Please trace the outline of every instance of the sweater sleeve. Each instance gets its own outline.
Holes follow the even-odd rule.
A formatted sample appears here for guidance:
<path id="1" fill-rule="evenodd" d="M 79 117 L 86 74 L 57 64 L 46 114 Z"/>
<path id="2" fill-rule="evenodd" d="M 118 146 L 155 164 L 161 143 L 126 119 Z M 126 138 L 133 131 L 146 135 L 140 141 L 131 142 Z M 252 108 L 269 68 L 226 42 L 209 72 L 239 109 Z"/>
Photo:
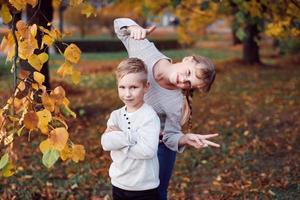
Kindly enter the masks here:
<path id="1" fill-rule="evenodd" d="M 147 117 L 147 118 L 137 131 L 136 134 L 136 144 L 130 147 L 127 152 L 127 156 L 130 158 L 135 159 L 148 159 L 152 158 L 157 155 L 158 144 L 159 142 L 160 122 L 158 116 L 153 114 L 153 117 Z"/>
<path id="2" fill-rule="evenodd" d="M 101 144 L 104 150 L 107 151 L 118 150 L 128 148 L 133 145 L 135 144 L 135 140 L 131 132 L 129 133 L 121 131 L 110 131 L 112 132 L 103 133 L 101 137 Z M 117 113 L 113 111 L 107 123 L 107 126 L 115 126 L 119 127 L 117 121 Z"/>
<path id="3" fill-rule="evenodd" d="M 180 117 L 181 112 L 180 111 L 176 112 L 172 111 L 174 112 L 169 112 L 165 113 L 167 114 L 165 122 L 165 125 L 163 133 L 163 141 L 166 146 L 170 149 L 177 152 L 181 153 L 184 151 L 185 147 L 186 146 L 183 146 L 179 147 L 179 141 L 183 134 L 181 131 L 181 127 L 180 123 L 181 115 Z"/>
<path id="4" fill-rule="evenodd" d="M 134 38 L 129 37 L 130 35 L 129 31 L 127 29 L 128 26 L 132 26 L 134 25 L 139 26 L 137 23 L 132 20 L 128 18 L 118 18 L 114 20 L 114 30 L 118 38 L 121 40 L 125 47 L 128 53 L 129 57 L 137 57 L 141 59 L 143 59 L 143 56 L 141 56 L 141 52 L 147 48 L 152 46 L 148 39 L 138 40 L 132 39 Z"/>

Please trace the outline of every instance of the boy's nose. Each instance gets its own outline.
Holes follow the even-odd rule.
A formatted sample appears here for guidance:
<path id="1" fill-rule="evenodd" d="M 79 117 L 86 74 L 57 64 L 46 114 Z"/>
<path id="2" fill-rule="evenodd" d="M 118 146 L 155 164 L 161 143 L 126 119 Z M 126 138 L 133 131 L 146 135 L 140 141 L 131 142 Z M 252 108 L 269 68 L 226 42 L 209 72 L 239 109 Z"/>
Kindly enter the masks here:
<path id="1" fill-rule="evenodd" d="M 127 96 L 125 97 L 130 97 L 131 95 L 131 94 L 130 90 L 126 90 L 125 95 Z"/>

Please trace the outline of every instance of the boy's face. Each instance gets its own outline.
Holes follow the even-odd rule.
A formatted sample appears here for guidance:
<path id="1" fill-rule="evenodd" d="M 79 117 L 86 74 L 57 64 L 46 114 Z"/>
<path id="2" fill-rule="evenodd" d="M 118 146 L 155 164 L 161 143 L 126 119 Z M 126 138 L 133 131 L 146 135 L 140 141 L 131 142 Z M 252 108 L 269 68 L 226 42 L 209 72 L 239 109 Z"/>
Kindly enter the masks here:
<path id="1" fill-rule="evenodd" d="M 138 109 L 142 106 L 144 102 L 143 98 L 148 89 L 148 82 L 146 85 L 142 80 L 145 74 L 141 73 L 131 73 L 124 76 L 118 80 L 118 93 L 120 98 L 127 108 L 127 111 L 132 112 L 136 111 Z"/>

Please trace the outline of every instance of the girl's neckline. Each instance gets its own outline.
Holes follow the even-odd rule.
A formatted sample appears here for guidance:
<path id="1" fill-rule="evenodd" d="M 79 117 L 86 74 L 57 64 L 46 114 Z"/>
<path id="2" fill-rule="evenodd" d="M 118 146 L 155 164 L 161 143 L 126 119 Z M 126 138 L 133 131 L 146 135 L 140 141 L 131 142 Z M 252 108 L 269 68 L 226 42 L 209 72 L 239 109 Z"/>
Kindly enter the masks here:
<path id="1" fill-rule="evenodd" d="M 181 89 L 177 88 L 173 89 L 169 89 L 164 87 L 159 84 L 159 79 L 158 81 L 155 77 L 155 73 L 156 75 L 158 72 L 156 70 L 159 68 L 157 67 L 165 67 L 161 65 L 163 64 L 159 63 L 159 62 L 163 62 L 166 61 L 170 63 L 168 64 L 172 64 L 172 60 L 166 57 L 167 58 L 162 58 L 158 60 L 158 61 L 154 63 L 152 70 L 152 77 L 155 84 L 161 89 L 169 92 L 176 91 L 181 91 Z M 154 72 L 156 71 L 156 73 Z"/>

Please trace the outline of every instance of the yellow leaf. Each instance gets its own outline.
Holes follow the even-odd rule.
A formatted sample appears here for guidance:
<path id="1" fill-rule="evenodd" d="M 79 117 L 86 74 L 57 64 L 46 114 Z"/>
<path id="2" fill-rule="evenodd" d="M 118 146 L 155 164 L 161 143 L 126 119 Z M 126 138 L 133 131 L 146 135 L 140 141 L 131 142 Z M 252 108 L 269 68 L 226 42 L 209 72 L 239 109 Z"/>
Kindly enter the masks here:
<path id="1" fill-rule="evenodd" d="M 47 92 L 46 92 L 42 94 L 42 102 L 44 107 L 51 112 L 53 112 L 55 108 L 55 103 L 52 99 L 48 94 Z"/>
<path id="2" fill-rule="evenodd" d="M 77 6 L 81 4 L 83 0 L 70 0 L 69 3 L 70 6 Z"/>
<path id="3" fill-rule="evenodd" d="M 44 47 L 44 45 L 47 45 L 48 47 L 51 46 L 54 41 L 54 39 L 48 35 L 45 34 L 42 39 L 42 45 L 40 46 Z"/>
<path id="4" fill-rule="evenodd" d="M 62 151 L 64 148 L 66 144 L 69 137 L 69 134 L 65 128 L 61 127 L 55 129 L 50 132 L 49 142 L 51 146 L 55 149 L 59 151 Z"/>
<path id="5" fill-rule="evenodd" d="M 92 13 L 93 15 L 93 12 L 95 17 L 96 15 L 95 9 L 88 3 L 85 3 L 81 11 L 81 14 L 86 15 L 87 18 L 89 18 Z"/>
<path id="6" fill-rule="evenodd" d="M 30 130 L 32 130 L 36 128 L 38 124 L 39 120 L 38 116 L 37 115 L 34 111 L 29 111 L 29 112 L 25 114 L 24 119 L 23 121 L 26 128 Z"/>
<path id="7" fill-rule="evenodd" d="M 54 101 L 55 99 L 55 103 L 58 105 L 61 105 L 62 104 L 65 97 L 65 90 L 60 86 L 56 87 L 50 94 L 51 97 Z"/>
<path id="8" fill-rule="evenodd" d="M 25 8 L 26 4 L 27 3 L 23 0 L 9 0 L 9 1 L 13 6 L 14 7 L 19 11 Z"/>
<path id="9" fill-rule="evenodd" d="M 11 143 L 12 141 L 13 143 L 14 136 L 13 138 L 13 134 L 11 134 L 5 138 L 4 139 L 4 144 L 5 146 Z"/>
<path id="10" fill-rule="evenodd" d="M 32 83 L 31 85 L 33 89 L 38 90 L 39 88 L 39 84 L 35 83 Z"/>
<path id="11" fill-rule="evenodd" d="M 59 69 L 58 68 L 57 72 L 60 76 L 65 77 L 67 75 L 72 75 L 73 71 L 73 67 L 71 63 L 67 61 L 65 63 L 61 65 Z"/>
<path id="12" fill-rule="evenodd" d="M 3 127 L 4 118 L 3 115 L 3 111 L 4 110 L 0 109 L 0 127 Z M 0 128 L 0 133 L 2 131 Z M 1 134 L 0 137 L 1 138 Z M 1 142 L 1 139 L 0 140 Z"/>
<path id="13" fill-rule="evenodd" d="M 40 71 L 43 65 L 43 64 L 39 58 L 36 54 L 32 54 L 28 59 L 28 61 L 31 66 L 38 71 Z"/>
<path id="14" fill-rule="evenodd" d="M 78 63 L 80 59 L 81 52 L 79 48 L 74 44 L 73 43 L 71 44 L 66 48 L 64 52 L 64 56 L 69 62 L 74 63 Z"/>
<path id="15" fill-rule="evenodd" d="M 63 104 L 68 107 L 70 102 L 66 97 L 63 99 Z"/>
<path id="16" fill-rule="evenodd" d="M 17 87 L 20 91 L 23 91 L 26 87 L 24 81 L 20 81 Z"/>
<path id="17" fill-rule="evenodd" d="M 60 151 L 60 156 L 63 161 L 68 160 L 66 159 L 72 158 L 72 150 L 67 144 L 61 152 Z"/>
<path id="18" fill-rule="evenodd" d="M 10 32 L 5 36 L 4 36 L 1 42 L 0 48 L 7 56 L 7 61 L 12 61 L 13 58 L 15 54 L 15 44 L 12 33 Z"/>
<path id="19" fill-rule="evenodd" d="M 29 58 L 34 52 L 35 49 L 38 48 L 37 40 L 33 37 L 30 36 L 30 38 L 26 39 L 23 41 L 19 43 L 19 47 L 18 49 L 20 58 L 24 59 L 25 60 Z"/>
<path id="20" fill-rule="evenodd" d="M 49 139 L 45 139 L 47 140 L 42 141 L 39 146 L 40 151 L 44 154 L 46 152 L 51 148 L 50 144 Z"/>
<path id="21" fill-rule="evenodd" d="M 78 84 L 80 82 L 81 74 L 79 71 L 75 71 L 75 69 L 72 74 L 72 81 L 74 84 Z"/>
<path id="22" fill-rule="evenodd" d="M 15 173 L 14 166 L 10 161 L 9 164 L 8 164 L 4 167 L 2 171 L 2 175 L 5 177 L 9 177 L 13 175 Z"/>
<path id="23" fill-rule="evenodd" d="M 63 101 L 63 105 L 64 105 L 66 110 L 69 114 L 75 118 L 76 118 L 76 113 L 72 111 L 69 107 L 69 103 L 70 103 L 68 99 L 65 97 Z"/>
<path id="24" fill-rule="evenodd" d="M 20 20 L 16 23 L 16 27 L 18 31 L 23 38 L 27 37 L 28 27 L 26 23 L 27 22 L 22 21 L 24 20 Z"/>
<path id="25" fill-rule="evenodd" d="M 45 80 L 45 76 L 42 74 L 38 72 L 34 72 L 33 75 L 35 81 L 40 85 L 42 85 L 42 84 Z"/>
<path id="26" fill-rule="evenodd" d="M 39 29 L 43 32 L 49 35 L 51 35 L 50 30 L 47 29 L 42 26 L 39 26 Z"/>
<path id="27" fill-rule="evenodd" d="M 30 27 L 30 32 L 33 37 L 35 37 L 37 33 L 37 26 L 38 25 L 34 24 Z"/>
<path id="28" fill-rule="evenodd" d="M 39 119 L 38 122 L 38 127 L 41 131 L 43 134 L 44 132 L 44 134 L 48 132 L 48 124 L 52 119 L 52 117 L 51 112 L 46 109 L 45 109 L 41 111 L 39 111 L 36 113 Z"/>
<path id="29" fill-rule="evenodd" d="M 85 157 L 85 150 L 83 145 L 73 145 L 72 148 L 72 160 L 77 163 L 79 161 L 83 161 Z"/>
<path id="30" fill-rule="evenodd" d="M 48 61 L 49 57 L 47 53 L 44 52 L 40 54 L 39 53 L 38 57 L 43 64 Z"/>
<path id="31" fill-rule="evenodd" d="M 1 10 L 1 15 L 4 23 L 7 24 L 12 20 L 12 16 L 11 15 L 8 7 L 7 4 L 3 4 Z"/>
<path id="32" fill-rule="evenodd" d="M 52 31 L 51 29 L 50 36 L 55 40 L 60 40 L 62 36 L 61 32 L 57 29 L 53 29 Z"/>

